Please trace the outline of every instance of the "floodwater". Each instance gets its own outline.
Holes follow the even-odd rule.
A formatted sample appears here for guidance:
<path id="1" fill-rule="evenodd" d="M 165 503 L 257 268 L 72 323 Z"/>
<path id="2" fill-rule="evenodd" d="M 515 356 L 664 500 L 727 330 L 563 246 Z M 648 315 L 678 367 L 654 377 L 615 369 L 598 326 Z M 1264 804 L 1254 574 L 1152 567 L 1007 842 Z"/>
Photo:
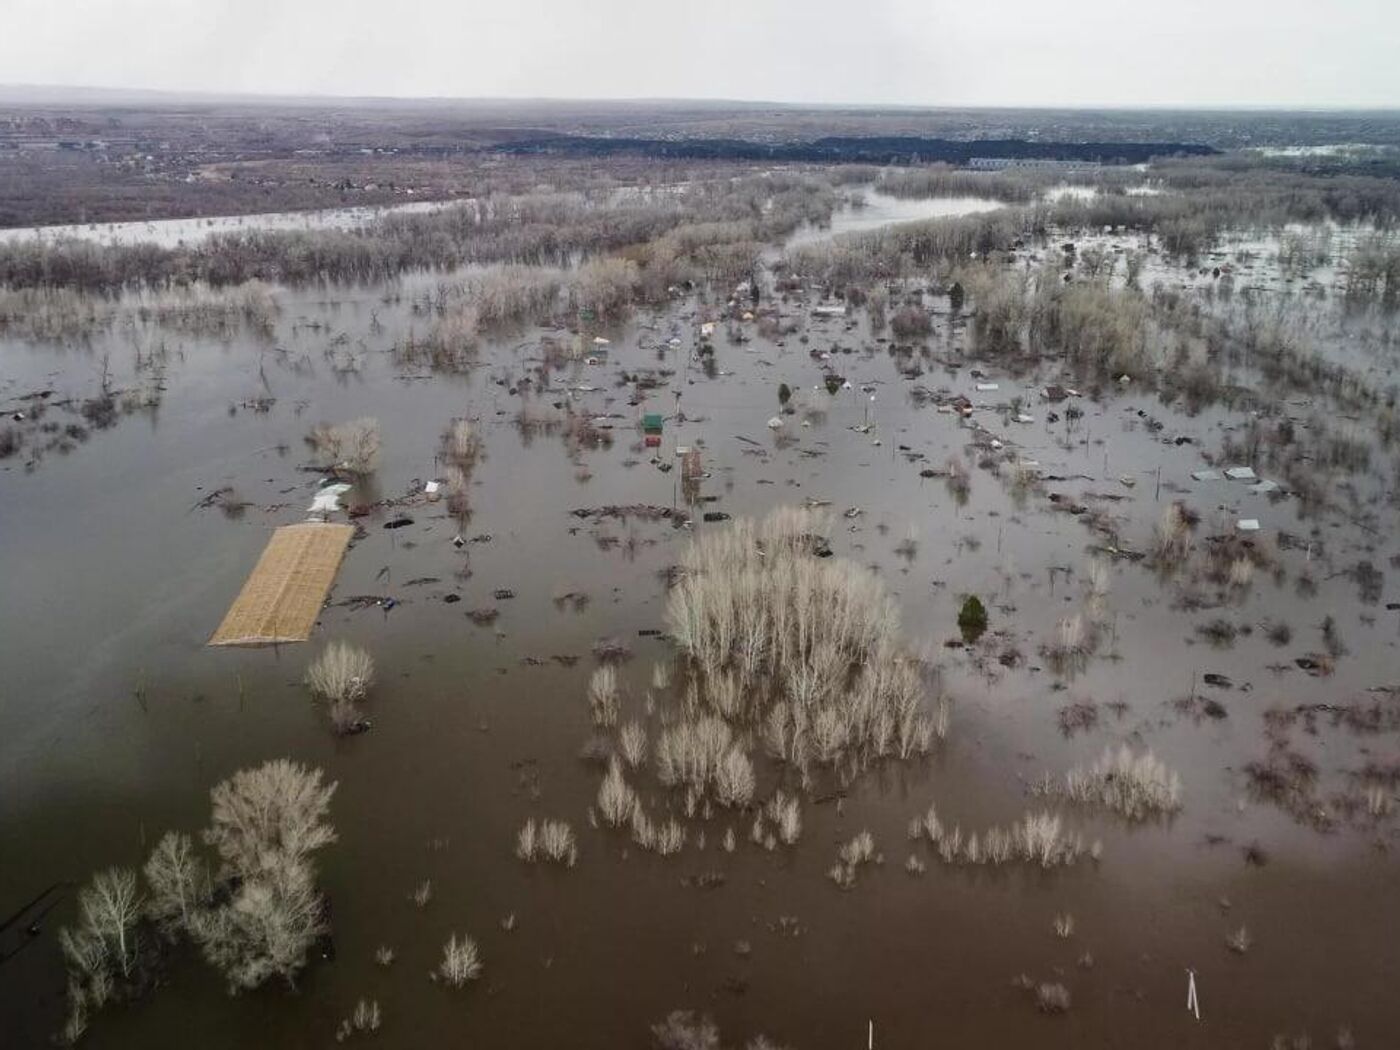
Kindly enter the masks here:
<path id="1" fill-rule="evenodd" d="M 789 249 L 833 238 L 847 233 L 866 232 L 894 224 L 940 218 L 964 216 L 995 210 L 1005 206 L 1002 202 L 986 198 L 970 197 L 902 198 L 869 189 L 861 194 L 858 202 L 845 205 L 835 211 L 829 224 L 822 226 L 810 225 L 798 230 L 786 240 L 785 247 Z"/>
<path id="2" fill-rule="evenodd" d="M 1349 821 L 1324 834 L 1250 794 L 1242 767 L 1268 753 L 1262 714 L 1273 705 L 1393 703 L 1396 666 L 1395 516 L 1383 475 L 1337 478 L 1380 518 L 1374 532 L 1221 482 L 1190 478 L 1248 414 L 1216 405 L 1192 415 L 1117 383 L 1074 399 L 1078 421 L 1037 394 L 1057 373 L 1015 374 L 968 357 L 969 334 L 940 297 L 926 356 L 896 356 L 857 319 L 816 318 L 810 295 L 780 305 L 802 331 L 776 344 L 740 322 L 741 344 L 717 335 L 712 375 L 694 352 L 699 305 L 691 299 L 609 330 L 606 359 L 546 370 L 547 391 L 519 393 L 551 332 L 525 328 L 489 341 L 464 376 L 399 363 L 389 349 L 425 321 L 410 306 L 434 281 L 423 275 L 388 286 L 281 291 L 276 332 L 204 339 L 136 325 L 67 349 L 0 339 L 0 404 L 8 416 L 32 390 L 53 389 L 52 402 L 98 394 L 105 360 L 113 388 L 159 390 L 159 402 L 25 468 L 27 452 L 0 463 L 0 914 L 109 864 L 137 865 L 163 830 L 204 826 L 210 786 L 237 769 L 285 755 L 322 767 L 340 785 L 332 809 L 340 840 L 319 858 L 334 912 L 336 958 L 311 964 L 294 993 L 274 986 L 232 1000 L 200 961 L 181 957 L 153 996 L 97 1014 L 85 1046 L 324 1047 L 360 997 L 377 999 L 385 1015 L 378 1046 L 647 1046 L 649 1025 L 678 1007 L 711 1013 L 735 1045 L 760 1032 L 797 1047 L 891 1047 L 1267 1047 L 1276 1032 L 1327 1045 L 1344 1026 L 1362 1047 L 1394 1045 L 1400 1018 L 1391 987 L 1400 959 L 1393 818 Z M 653 663 L 670 655 L 662 630 L 667 568 L 709 511 L 748 516 L 807 500 L 831 501 L 833 548 L 880 573 L 899 600 L 906 636 L 939 665 L 954 707 L 950 735 L 931 757 L 871 769 L 841 802 L 804 800 L 802 840 L 771 853 L 747 841 L 748 820 L 717 815 L 673 858 L 647 854 L 587 822 L 601 772 L 578 756 L 591 732 L 585 690 L 598 638 L 626 641 L 626 716 L 640 717 Z M 395 598 L 393 609 L 329 606 L 310 645 L 235 652 L 203 646 L 275 526 L 302 520 L 316 483 L 302 438 L 314 421 L 379 418 L 384 460 L 351 503 L 401 498 L 436 472 L 440 433 L 455 416 L 474 419 L 485 443 L 465 524 L 419 496 L 365 516 L 332 595 Z M 1079 601 L 1096 536 L 1041 494 L 1021 498 L 976 463 L 993 437 L 1057 478 L 1046 489 L 1112 515 L 1125 546 L 1144 550 L 1164 504 L 1180 497 L 1203 515 L 1202 535 L 1244 516 L 1317 542 L 1280 551 L 1281 580 L 1264 573 L 1219 609 L 1185 610 L 1143 562 L 1110 561 L 1112 637 L 1075 677 L 1057 676 L 1037 651 Z M 1122 741 L 1149 746 L 1184 778 L 1184 810 L 1172 821 L 1129 828 L 1112 815 L 1068 809 L 1067 818 L 1104 847 L 1101 861 L 1055 870 L 948 868 L 904 830 L 931 803 L 964 829 L 1011 822 L 1034 804 L 1027 787 Z M 67 900 L 0 970 L 0 1027 L 7 1047 L 41 1046 L 60 1023 L 64 980 L 53 933 L 73 912 Z M 363 644 L 378 663 L 368 735 L 334 739 L 299 683 L 309 658 L 330 637 Z M 1325 715 L 1292 739 L 1339 791 L 1362 763 L 1396 760 L 1396 735 L 1336 728 Z M 579 517 L 572 511 L 614 505 L 686 506 L 672 462 L 676 445 L 702 447 L 707 479 L 692 524 Z M 526 867 L 513 857 L 514 831 L 530 816 L 568 819 L 580 836 L 574 870 Z M 559 434 L 522 432 L 516 416 L 566 402 L 613 423 L 611 446 L 571 449 Z M 475 936 L 486 964 L 483 980 L 457 993 L 426 979 L 452 932 Z M 884 859 L 843 892 L 825 876 L 840 843 L 868 827 Z M 1350 650 L 1326 679 L 1296 669 L 1331 612 Z M 949 648 L 961 594 L 983 595 L 992 629 L 977 649 Z M 1363 605 L 1343 568 L 1363 556 L 1388 570 L 1382 603 Z M 1014 977 L 1066 984 L 1072 1010 L 1044 1017 Z M 921 472 L 956 456 L 974 466 L 966 504 Z M 1065 737 L 1056 715 L 1070 701 L 1097 701 L 1098 725 Z M 1194 628 L 1221 615 L 1254 631 L 1214 649 Z M 668 414 L 662 449 L 644 449 L 636 425 L 643 410 Z M 976 402 L 968 422 L 914 397 L 919 388 Z M 799 391 L 781 437 L 767 431 L 780 381 Z M 1226 718 L 1191 718 L 1172 702 L 1191 695 L 1219 700 Z M 196 505 L 223 485 L 251 504 L 235 515 Z M 660 370 L 639 404 L 621 375 Z M 1185 1012 L 1187 969 L 1197 974 L 1201 1020 Z M 1261 625 L 1290 622 L 1292 644 L 1272 646 Z M 1255 946 L 1232 955 L 1224 938 L 1244 924 Z M 830 370 L 852 383 L 834 398 L 818 388 Z M 434 895 L 421 910 L 408 896 L 426 878 Z M 651 776 L 640 781 L 652 807 L 667 797 Z M 1075 916 L 1072 938 L 1051 932 L 1059 913 Z M 492 607 L 500 618 L 479 627 L 465 612 Z M 732 824 L 741 846 L 729 855 L 717 843 Z M 928 863 L 923 876 L 904 872 L 911 851 Z M 398 954 L 387 970 L 372 958 L 381 944 Z M 775 772 L 762 765 L 759 797 L 771 791 Z M 1029 424 L 1005 409 L 1020 396 Z M 584 609 L 555 598 L 587 593 Z M 912 558 L 893 549 L 914 534 Z"/>
<path id="3" fill-rule="evenodd" d="M 216 235 L 260 231 L 348 230 L 363 226 L 387 215 L 434 211 L 456 202 L 417 201 L 400 204 L 225 216 L 126 222 L 39 226 L 0 229 L 0 243 L 30 241 L 48 242 L 75 239 L 117 245 L 152 243 L 166 248 L 197 244 Z"/>

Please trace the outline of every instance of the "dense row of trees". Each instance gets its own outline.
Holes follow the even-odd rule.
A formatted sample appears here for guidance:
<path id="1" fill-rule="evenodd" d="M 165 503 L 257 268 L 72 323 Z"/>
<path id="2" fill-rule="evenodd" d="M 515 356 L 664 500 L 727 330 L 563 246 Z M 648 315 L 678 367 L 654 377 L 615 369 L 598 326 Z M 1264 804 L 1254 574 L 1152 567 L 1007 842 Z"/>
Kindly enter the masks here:
<path id="1" fill-rule="evenodd" d="M 1064 180 L 1060 173 L 1014 169 L 1004 172 L 982 172 L 938 164 L 925 167 L 900 169 L 883 173 L 875 187 L 893 196 L 905 198 L 925 198 L 963 196 L 989 198 L 1010 203 L 1028 203 L 1035 199 L 1048 187 Z"/>
<path id="2" fill-rule="evenodd" d="M 754 245 L 769 242 L 805 222 L 827 220 L 841 198 L 831 183 L 813 175 L 777 174 L 686 185 L 685 192 L 657 191 L 541 193 L 466 202 L 427 212 L 388 214 L 353 230 L 248 231 L 218 235 L 200 243 L 167 248 L 151 244 L 105 245 L 83 240 L 19 241 L 0 245 L 0 284 L 12 287 L 65 287 L 94 291 L 200 282 L 220 286 L 258 279 L 289 284 L 329 280 L 373 280 L 416 269 L 508 262 L 540 266 L 571 266 L 582 258 L 653 244 L 674 233 L 659 255 L 693 264 L 702 272 L 716 269 L 716 248 L 730 242 L 745 245 L 740 258 L 751 259 Z"/>
<path id="3" fill-rule="evenodd" d="M 911 222 L 848 235 L 794 249 L 783 259 L 783 268 L 837 288 L 877 280 L 895 279 L 942 269 L 975 255 L 982 256 L 1009 250 L 1019 238 L 1029 233 L 1027 214 L 1019 209 L 1005 209 L 968 216 Z"/>

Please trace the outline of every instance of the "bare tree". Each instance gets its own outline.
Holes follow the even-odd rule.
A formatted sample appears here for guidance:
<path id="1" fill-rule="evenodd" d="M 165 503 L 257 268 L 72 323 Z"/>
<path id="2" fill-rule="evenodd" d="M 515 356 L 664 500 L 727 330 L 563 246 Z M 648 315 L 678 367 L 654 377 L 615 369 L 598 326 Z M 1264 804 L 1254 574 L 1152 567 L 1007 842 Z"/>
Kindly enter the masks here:
<path id="1" fill-rule="evenodd" d="M 86 930 L 64 927 L 59 932 L 58 941 L 70 972 L 69 998 L 98 1009 L 110 999 L 113 989 L 113 978 L 110 959 L 103 941 Z"/>
<path id="2" fill-rule="evenodd" d="M 444 947 L 442 960 L 433 976 L 440 979 L 453 988 L 460 988 L 479 977 L 482 970 L 482 965 L 478 948 L 474 940 L 466 935 L 459 937 L 454 933 Z"/>
<path id="3" fill-rule="evenodd" d="M 169 832 L 159 842 L 147 860 L 144 870 L 151 894 L 146 906 L 148 916 L 168 933 L 191 930 L 208 904 L 211 893 L 210 877 L 204 861 L 195 854 L 191 837 L 181 832 Z"/>
<path id="4" fill-rule="evenodd" d="M 208 960 L 224 972 L 233 991 L 251 989 L 275 975 L 292 981 L 315 940 L 325 932 L 324 912 L 310 855 L 337 838 L 326 817 L 336 784 L 323 784 L 321 772 L 283 758 L 236 774 L 212 789 L 212 826 L 204 832 L 205 841 L 215 848 L 224 862 L 220 875 L 233 888 L 229 900 L 200 915 L 193 931 Z"/>
<path id="5" fill-rule="evenodd" d="M 143 904 L 136 873 L 130 869 L 112 868 L 97 874 L 78 894 L 79 920 L 76 926 L 61 929 L 57 938 L 68 969 L 68 1013 L 60 1038 L 74 1043 L 86 1029 L 90 1013 L 129 991 L 140 979 L 141 939 L 139 925 Z"/>
<path id="6" fill-rule="evenodd" d="M 339 702 L 355 703 L 364 699 L 373 683 L 374 665 L 372 657 L 363 649 L 348 642 L 338 640 L 329 642 L 324 650 L 308 667 L 305 681 L 312 693 L 332 703 Z"/>
<path id="7" fill-rule="evenodd" d="M 360 478 L 373 473 L 378 465 L 381 445 L 381 429 L 377 419 L 366 417 L 339 424 L 317 423 L 304 439 L 314 451 L 318 464 L 324 468 Z"/>
<path id="8" fill-rule="evenodd" d="M 161 838 L 143 866 L 151 895 L 143 898 L 136 871 L 117 867 L 99 873 L 78 894 L 79 921 L 58 934 L 68 970 L 67 1015 L 57 1038 L 71 1045 L 83 1036 L 92 1014 L 111 1001 L 131 997 L 149 989 L 156 939 L 146 934 L 153 922 L 172 939 L 183 932 L 199 945 L 206 959 L 223 972 L 233 992 L 254 988 L 276 975 L 292 982 L 318 937 L 327 931 L 325 900 L 318 890 L 311 853 L 337 839 L 326 817 L 336 785 L 323 783 L 321 772 L 284 759 L 236 773 L 211 790 L 212 820 L 203 837 L 217 852 L 221 862 L 216 883 L 190 835 L 171 831 Z"/>
<path id="9" fill-rule="evenodd" d="M 255 988 L 276 975 L 292 982 L 316 939 L 326 931 L 321 900 L 310 863 L 282 856 L 253 878 L 240 882 L 229 902 L 204 914 L 196 925 L 196 935 L 207 960 L 223 972 L 232 992 Z"/>
<path id="10" fill-rule="evenodd" d="M 142 901 L 136 873 L 130 869 L 114 867 L 95 875 L 90 884 L 81 890 L 78 897 L 83 931 L 98 939 L 105 949 L 106 955 L 115 962 L 124 978 L 130 977 L 137 953 L 137 936 L 135 928 L 142 914 Z"/>
<path id="11" fill-rule="evenodd" d="M 224 873 L 250 879 L 268 867 L 276 867 L 282 857 L 301 860 L 313 851 L 336 841 L 335 830 L 325 819 L 336 784 L 323 785 L 321 772 L 282 758 L 252 769 L 240 771 L 211 789 L 212 826 L 204 832 L 204 840 L 216 849 L 226 868 Z"/>

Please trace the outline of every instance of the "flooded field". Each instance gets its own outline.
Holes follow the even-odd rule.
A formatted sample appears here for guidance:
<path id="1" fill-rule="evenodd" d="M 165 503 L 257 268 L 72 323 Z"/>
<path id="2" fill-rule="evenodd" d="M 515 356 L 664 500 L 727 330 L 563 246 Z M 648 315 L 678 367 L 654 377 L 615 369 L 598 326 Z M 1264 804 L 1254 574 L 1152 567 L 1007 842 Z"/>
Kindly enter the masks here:
<path id="1" fill-rule="evenodd" d="M 0 467 L 0 842 L 0 902 L 38 925 L 5 928 L 0 1024 L 7 1046 L 41 1046 L 63 1026 L 65 975 L 54 931 L 75 918 L 71 890 L 111 864 L 138 868 L 164 832 L 206 827 L 210 789 L 236 771 L 285 756 L 325 771 L 338 840 L 316 855 L 334 936 L 289 989 L 279 980 L 235 998 L 188 944 L 165 957 L 154 993 L 93 1014 L 84 1046 L 327 1047 L 361 999 L 377 1003 L 377 1031 L 341 1031 L 383 1045 L 641 1046 L 673 1009 L 709 1014 L 736 1046 L 758 1035 L 800 1048 L 874 1046 L 1228 1047 L 1392 1045 L 1400 1017 L 1388 988 L 1399 964 L 1395 792 L 1400 781 L 1395 447 L 1393 314 L 1343 302 L 1348 231 L 1237 232 L 1187 264 L 1133 231 L 1020 239 L 997 271 L 882 280 L 890 308 L 799 271 L 789 253 L 909 220 L 981 214 L 996 201 L 871 194 L 769 247 L 751 285 L 672 286 L 662 300 L 605 318 L 580 313 L 495 326 L 448 355 L 426 349 L 450 291 L 477 271 L 416 271 L 394 280 L 195 292 L 178 308 L 134 290 L 96 300 L 81 336 L 0 329 L 0 405 L 18 436 Z M 754 782 L 730 795 L 668 784 L 662 744 L 719 685 L 685 657 L 669 607 L 690 547 L 784 508 L 808 508 L 796 539 L 889 592 L 918 675 L 911 745 L 831 746 L 806 763 L 761 720 L 734 720 Z M 311 643 L 249 650 L 205 646 L 275 527 L 300 521 L 330 475 L 306 440 L 315 423 L 376 418 L 383 449 L 340 500 L 357 532 Z M 1131 257 L 1143 296 L 1186 320 L 1154 330 L 1158 368 L 1079 367 L 1073 352 L 997 353 L 987 329 L 1007 280 L 1050 266 L 1054 282 L 1123 290 Z M 376 665 L 359 732 L 336 734 L 302 681 L 328 639 L 363 646 Z M 673 823 L 684 841 L 667 856 L 653 834 L 609 826 L 602 797 L 611 755 L 657 829 Z M 1002 831 L 1043 813 L 1063 823 L 1049 854 L 987 860 Z M 517 836 L 528 820 L 570 824 L 575 864 L 526 863 Z M 465 934 L 479 947 L 483 971 L 465 989 L 430 979 L 451 936 Z M 1156 793 L 1143 806 L 1121 802 L 1122 785 L 1144 775 Z M 1171 375 L 1205 362 L 1214 384 L 1176 388 Z M 1265 330 L 1310 349 L 1307 366 L 1257 336 Z M 1185 1010 L 1189 971 L 1199 993 L 1200 1021 Z M 452 437 L 455 420 L 470 421 L 471 455 Z M 962 616 L 977 595 L 986 624 Z M 789 836 L 782 801 L 801 814 Z"/>

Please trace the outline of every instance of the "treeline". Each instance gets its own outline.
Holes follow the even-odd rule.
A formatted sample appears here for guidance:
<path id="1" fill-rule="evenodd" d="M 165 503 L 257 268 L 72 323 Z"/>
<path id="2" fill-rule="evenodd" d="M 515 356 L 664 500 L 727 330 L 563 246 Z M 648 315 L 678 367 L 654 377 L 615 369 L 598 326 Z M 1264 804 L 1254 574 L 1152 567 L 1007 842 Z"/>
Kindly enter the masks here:
<path id="1" fill-rule="evenodd" d="M 975 157 L 1006 159 L 1041 159 L 1135 165 L 1162 156 L 1209 156 L 1219 152 L 1209 145 L 1181 142 L 1068 142 L 1019 139 L 954 139 L 907 136 L 831 136 L 804 142 L 764 142 L 733 138 L 688 138 L 666 139 L 614 136 L 543 135 L 498 144 L 492 148 L 502 153 L 608 157 L 622 155 L 674 158 L 837 163 L 902 164 L 937 162 L 965 164 Z"/>
<path id="2" fill-rule="evenodd" d="M 52 242 L 22 241 L 0 245 L 0 284 L 11 288 L 60 287 L 106 292 L 127 287 L 202 283 L 218 286 L 257 280 L 294 285 L 322 281 L 370 281 L 417 269 L 450 269 L 464 265 L 506 262 L 567 267 L 588 256 L 647 245 L 691 227 L 691 240 L 708 240 L 704 254 L 716 254 L 715 230 L 746 246 L 769 242 L 808 222 L 827 221 L 840 200 L 833 183 L 805 174 L 778 173 L 767 176 L 688 184 L 685 193 L 637 190 L 620 194 L 544 193 L 465 202 L 429 212 L 388 214 L 353 230 L 246 231 L 219 235 L 201 243 L 166 248 L 151 244 L 106 245 L 75 239 Z"/>
<path id="3" fill-rule="evenodd" d="M 1311 223 L 1329 220 L 1344 224 L 1368 223 L 1387 230 L 1400 221 L 1400 180 L 1359 175 L 1319 176 L 1281 168 L 1267 163 L 1241 162 L 1236 156 L 1208 160 L 1186 161 L 1163 161 L 1153 166 L 1152 175 L 1165 189 L 1177 191 L 1196 201 L 1198 210 L 1209 210 L 1235 217 L 1235 225 L 1277 226 L 1285 222 Z"/>
<path id="4" fill-rule="evenodd" d="M 879 191 L 896 197 L 918 199 L 963 196 L 988 198 L 1011 203 L 1029 203 L 1042 194 L 1048 187 L 1064 180 L 1063 174 L 1022 170 L 999 172 L 982 172 L 956 168 L 945 164 L 937 164 L 924 167 L 884 172 L 875 185 Z"/>
<path id="5" fill-rule="evenodd" d="M 1044 188 L 1058 176 L 1032 172 L 973 173 L 942 166 L 882 173 L 864 166 L 817 173 L 790 171 L 688 182 L 680 186 L 652 188 L 602 185 L 583 191 L 493 196 L 427 212 L 387 214 L 353 230 L 248 231 L 224 234 L 190 246 L 104 245 L 82 240 L 0 243 L 0 286 L 108 292 L 130 287 L 227 286 L 254 280 L 293 285 L 327 281 L 374 281 L 414 270 L 509 264 L 570 268 L 589 258 L 617 253 L 637 265 L 636 295 L 654 301 L 673 283 L 743 280 L 756 265 L 763 248 L 806 223 L 827 221 L 842 200 L 842 186 L 874 180 L 877 188 L 906 198 L 971 194 L 1005 200 L 1014 207 L 968 218 L 926 220 L 804 247 L 788 261 L 793 269 L 831 282 L 906 275 L 921 268 L 1011 248 L 1017 240 L 1092 232 L 1108 227 L 1154 235 L 1170 256 L 1189 259 L 1213 247 L 1226 229 L 1277 229 L 1289 223 L 1365 224 L 1383 232 L 1400 223 L 1400 183 L 1362 177 L 1319 178 L 1271 169 L 1237 170 L 1210 162 L 1168 162 L 1154 168 L 1155 193 L 1137 193 L 1125 172 L 1095 174 L 1096 195 L 1043 201 Z M 1396 279 L 1384 249 L 1377 247 L 1358 259 L 1355 286 L 1358 293 L 1393 296 Z"/>

